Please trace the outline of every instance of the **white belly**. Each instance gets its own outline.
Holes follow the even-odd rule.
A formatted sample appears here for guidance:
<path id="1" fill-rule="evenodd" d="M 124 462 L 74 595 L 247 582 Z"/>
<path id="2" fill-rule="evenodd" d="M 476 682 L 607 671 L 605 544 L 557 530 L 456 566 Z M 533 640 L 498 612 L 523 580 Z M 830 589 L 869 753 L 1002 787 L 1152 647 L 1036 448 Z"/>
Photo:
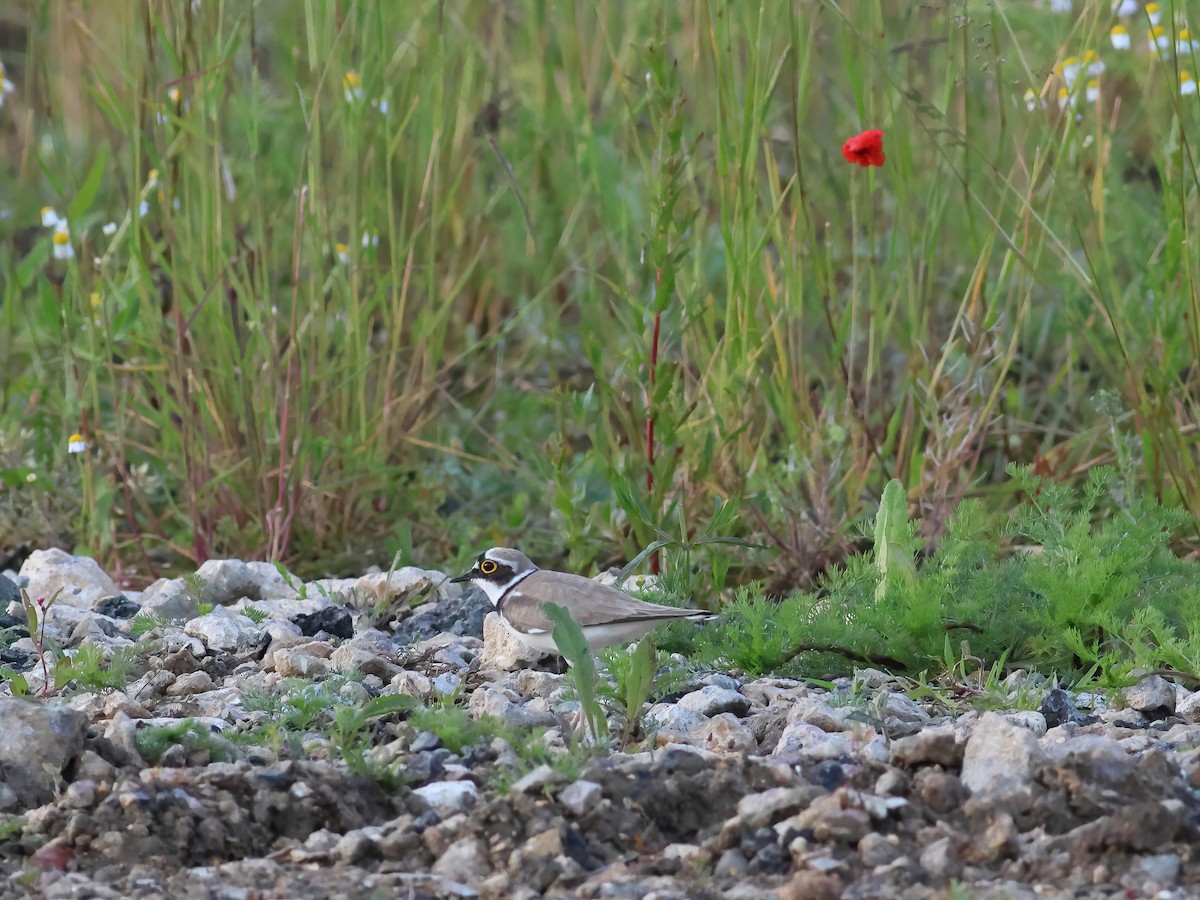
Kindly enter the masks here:
<path id="1" fill-rule="evenodd" d="M 593 651 L 615 645 L 634 642 L 659 625 L 661 621 L 650 620 L 639 622 L 627 622 L 583 627 L 584 635 Z M 516 630 L 501 617 L 502 622 L 507 630 L 521 642 L 542 652 L 560 655 L 550 631 L 544 631 L 528 634 Z"/>

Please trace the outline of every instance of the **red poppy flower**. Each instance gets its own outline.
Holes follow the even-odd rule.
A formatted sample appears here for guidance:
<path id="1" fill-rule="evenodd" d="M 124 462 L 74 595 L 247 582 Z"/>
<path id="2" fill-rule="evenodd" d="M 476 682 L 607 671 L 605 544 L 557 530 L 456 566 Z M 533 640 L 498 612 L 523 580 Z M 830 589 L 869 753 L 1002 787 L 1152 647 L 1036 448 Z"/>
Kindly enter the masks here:
<path id="1" fill-rule="evenodd" d="M 848 162 L 858 164 L 863 167 L 874 166 L 883 166 L 885 158 L 882 146 L 883 132 L 879 130 L 867 130 L 849 139 L 843 144 L 842 151 L 843 155 Z"/>

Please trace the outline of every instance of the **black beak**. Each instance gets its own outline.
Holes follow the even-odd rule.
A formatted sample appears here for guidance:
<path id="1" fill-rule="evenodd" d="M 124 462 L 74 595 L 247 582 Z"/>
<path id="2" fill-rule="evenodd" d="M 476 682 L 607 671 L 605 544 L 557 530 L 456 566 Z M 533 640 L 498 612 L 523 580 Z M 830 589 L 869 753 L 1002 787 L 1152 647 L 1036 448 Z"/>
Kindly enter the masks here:
<path id="1" fill-rule="evenodd" d="M 460 583 L 470 581 L 474 576 L 476 574 L 474 568 L 472 570 L 460 576 L 449 579 L 450 583 Z"/>

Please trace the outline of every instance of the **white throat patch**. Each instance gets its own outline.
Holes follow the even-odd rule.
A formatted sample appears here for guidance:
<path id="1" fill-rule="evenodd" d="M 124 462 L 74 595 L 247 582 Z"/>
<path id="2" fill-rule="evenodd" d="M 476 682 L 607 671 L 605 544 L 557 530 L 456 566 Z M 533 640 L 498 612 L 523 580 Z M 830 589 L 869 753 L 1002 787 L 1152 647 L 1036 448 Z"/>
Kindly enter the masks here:
<path id="1" fill-rule="evenodd" d="M 503 585 L 479 578 L 472 579 L 472 583 L 484 592 L 494 607 L 498 605 L 503 596 L 515 585 L 536 571 L 536 568 L 525 572 L 518 573 Z"/>

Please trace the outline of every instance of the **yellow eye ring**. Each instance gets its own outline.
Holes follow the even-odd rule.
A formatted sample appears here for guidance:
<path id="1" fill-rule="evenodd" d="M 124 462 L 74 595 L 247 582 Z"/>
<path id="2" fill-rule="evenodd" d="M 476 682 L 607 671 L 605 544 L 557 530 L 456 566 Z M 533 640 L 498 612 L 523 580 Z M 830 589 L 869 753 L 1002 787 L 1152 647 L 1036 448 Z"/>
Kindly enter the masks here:
<path id="1" fill-rule="evenodd" d="M 494 561 L 489 559 L 481 562 L 479 567 L 481 572 L 486 575 L 490 575 L 496 572 L 498 567 Z"/>

